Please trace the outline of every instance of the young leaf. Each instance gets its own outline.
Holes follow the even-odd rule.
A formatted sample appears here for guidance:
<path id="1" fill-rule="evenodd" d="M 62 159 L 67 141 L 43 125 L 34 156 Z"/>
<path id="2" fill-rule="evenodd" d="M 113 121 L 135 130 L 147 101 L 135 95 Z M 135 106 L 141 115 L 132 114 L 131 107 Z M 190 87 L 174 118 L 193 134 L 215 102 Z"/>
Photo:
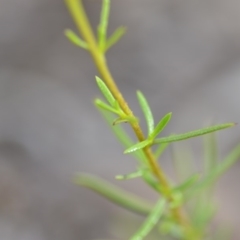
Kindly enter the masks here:
<path id="1" fill-rule="evenodd" d="M 112 115 L 110 112 L 104 111 L 98 106 L 96 104 L 96 106 L 104 118 L 108 123 L 114 133 L 120 142 L 127 148 L 133 145 L 134 144 L 133 142 L 125 131 L 122 127 L 121 125 L 115 125 L 114 127 L 112 126 L 113 120 Z M 146 158 L 142 150 L 140 150 L 132 153 L 135 158 L 139 161 L 140 161 L 142 165 L 146 165 Z"/>
<path id="2" fill-rule="evenodd" d="M 122 175 L 117 175 L 115 178 L 118 180 L 126 180 L 135 178 L 143 176 L 142 175 L 142 174 L 141 170 L 128 174 Z"/>
<path id="3" fill-rule="evenodd" d="M 154 139 L 158 134 L 160 134 L 169 122 L 171 118 L 172 114 L 173 113 L 169 113 L 165 115 L 159 122 L 150 136 L 150 138 Z"/>
<path id="4" fill-rule="evenodd" d="M 84 41 L 71 30 L 70 29 L 66 29 L 64 32 L 65 35 L 69 40 L 70 41 L 77 46 L 87 50 L 88 48 L 88 44 Z"/>
<path id="5" fill-rule="evenodd" d="M 110 0 L 103 0 L 102 7 L 101 15 L 100 19 L 100 23 L 98 27 L 98 34 L 99 48 L 103 51 L 104 51 L 106 42 L 107 34 L 108 21 L 110 8 Z"/>
<path id="6" fill-rule="evenodd" d="M 146 215 L 150 212 L 152 208 L 150 204 L 136 196 L 125 191 L 111 184 L 100 178 L 93 176 L 89 174 L 85 174 L 81 173 L 83 174 L 79 174 L 75 177 L 74 182 L 78 185 L 88 188 L 96 192 L 109 200 L 114 203 L 126 209 L 131 211 L 142 215 Z"/>
<path id="7" fill-rule="evenodd" d="M 126 30 L 126 28 L 124 27 L 121 27 L 117 28 L 114 32 L 109 38 L 106 43 L 105 47 L 105 51 L 106 51 L 111 48 L 114 44 L 118 42 L 123 35 L 125 34 Z"/>
<path id="8" fill-rule="evenodd" d="M 152 144 L 152 140 L 151 139 L 147 139 L 141 142 L 138 142 L 138 143 L 130 147 L 124 151 L 124 154 L 130 153 L 144 148 L 144 147 L 148 146 Z"/>
<path id="9" fill-rule="evenodd" d="M 113 126 L 117 124 L 131 122 L 136 122 L 139 120 L 136 118 L 131 116 L 127 116 L 118 106 L 119 105 L 115 104 L 114 103 L 114 107 L 111 106 L 107 104 L 101 100 L 100 99 L 96 99 L 94 102 L 96 106 L 104 110 L 106 110 L 110 112 L 114 113 L 120 116 L 119 118 L 115 119 L 112 123 Z M 116 101 L 114 102 L 116 103 Z"/>
<path id="10" fill-rule="evenodd" d="M 101 100 L 99 99 L 97 99 L 94 101 L 95 105 L 96 105 L 101 108 L 108 111 L 118 114 L 118 111 L 112 107 L 108 105 Z"/>
<path id="11" fill-rule="evenodd" d="M 153 132 L 154 128 L 154 119 L 152 113 L 152 112 L 146 99 L 142 92 L 138 91 L 137 92 L 137 97 L 142 110 L 145 117 L 148 129 L 148 135 L 149 135 Z"/>
<path id="12" fill-rule="evenodd" d="M 140 228 L 134 235 L 134 236 L 129 239 L 131 240 L 141 240 L 145 238 L 159 221 L 163 214 L 166 206 L 166 200 L 162 198 L 161 198 L 154 207 L 149 215 L 146 220 Z"/>
<path id="13" fill-rule="evenodd" d="M 96 81 L 99 88 L 102 93 L 110 104 L 112 106 L 113 106 L 117 103 L 115 103 L 115 99 L 110 91 L 106 85 L 100 78 L 96 76 Z"/>
<path id="14" fill-rule="evenodd" d="M 235 126 L 235 123 L 227 123 L 225 124 L 217 125 L 210 127 L 197 130 L 189 132 L 182 134 L 176 135 L 172 135 L 168 137 L 165 137 L 157 139 L 154 140 L 154 144 L 163 143 L 167 143 L 179 141 L 199 136 L 213 132 L 227 128 Z"/>

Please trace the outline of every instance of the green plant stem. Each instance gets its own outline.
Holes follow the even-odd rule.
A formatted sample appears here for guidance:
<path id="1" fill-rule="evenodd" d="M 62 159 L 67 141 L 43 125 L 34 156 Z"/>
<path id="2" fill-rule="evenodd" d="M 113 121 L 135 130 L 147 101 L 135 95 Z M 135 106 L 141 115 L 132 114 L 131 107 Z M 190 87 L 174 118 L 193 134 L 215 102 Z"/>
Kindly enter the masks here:
<path id="1" fill-rule="evenodd" d="M 110 90 L 112 94 L 118 102 L 124 113 L 130 117 L 135 118 L 134 114 L 123 97 L 116 84 L 109 70 L 104 53 L 99 48 L 83 6 L 82 0 L 65 0 L 67 6 L 70 12 L 79 31 L 84 39 L 88 45 L 88 49 L 93 58 L 94 62 L 104 81 L 107 86 Z M 171 190 L 170 185 L 162 169 L 155 158 L 153 153 L 150 147 L 145 147 L 143 150 L 152 172 L 156 177 L 164 190 L 164 194 L 170 203 L 174 200 L 171 194 Z M 185 228 L 188 233 L 191 228 L 188 219 L 181 208 L 177 208 L 172 209 L 172 213 L 176 220 Z M 137 137 L 140 142 L 146 140 L 142 130 L 140 126 L 137 122 L 131 122 L 130 124 Z"/>
<path id="2" fill-rule="evenodd" d="M 98 69 L 103 79 L 115 98 L 118 102 L 125 114 L 131 117 L 135 117 L 133 113 L 126 102 L 114 81 L 112 76 L 108 68 L 106 61 L 105 55 L 99 50 L 95 37 L 93 33 L 89 22 L 84 10 L 81 0 L 66 0 L 67 6 L 68 6 L 73 18 L 80 33 L 82 33 L 83 37 L 89 46 L 89 50 Z M 158 178 L 162 185 L 169 189 L 169 185 L 165 175 L 157 163 L 150 148 L 148 146 L 143 150 L 148 160 L 153 172 Z M 139 141 L 144 141 L 145 139 L 144 135 L 138 123 L 130 123 Z"/>

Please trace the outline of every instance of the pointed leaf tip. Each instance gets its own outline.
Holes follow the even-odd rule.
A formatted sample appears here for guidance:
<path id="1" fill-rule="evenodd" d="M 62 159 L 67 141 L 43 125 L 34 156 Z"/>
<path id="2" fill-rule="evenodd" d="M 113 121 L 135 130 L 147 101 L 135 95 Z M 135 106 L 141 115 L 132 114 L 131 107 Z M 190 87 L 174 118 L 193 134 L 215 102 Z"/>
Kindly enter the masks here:
<path id="1" fill-rule="evenodd" d="M 104 0 L 102 3 L 102 8 L 101 12 L 100 21 L 98 28 L 98 39 L 99 47 L 103 52 L 106 44 L 107 32 L 109 17 L 110 7 L 110 0 Z"/>
<path id="2" fill-rule="evenodd" d="M 160 139 L 155 139 L 154 142 L 156 144 L 161 143 L 174 142 L 184 140 L 186 139 L 195 137 L 207 134 L 213 132 L 221 130 L 234 126 L 234 123 L 224 123 L 226 124 L 222 124 L 213 126 L 206 128 L 201 129 L 189 132 L 177 135 L 172 135 L 168 137 L 158 138 Z"/>
<path id="3" fill-rule="evenodd" d="M 115 104 L 115 99 L 112 94 L 110 90 L 109 90 L 107 86 L 104 82 L 105 81 L 101 80 L 98 76 L 95 76 L 97 84 L 100 90 L 106 99 L 110 104 L 112 106 L 116 105 Z"/>
<path id="4" fill-rule="evenodd" d="M 167 125 L 171 119 L 172 115 L 172 112 L 170 112 L 166 114 L 159 122 L 155 128 L 153 132 L 150 137 L 153 139 L 162 132 Z"/>
<path id="5" fill-rule="evenodd" d="M 121 37 L 125 34 L 126 30 L 126 28 L 124 27 L 120 27 L 116 29 L 114 33 L 110 36 L 106 43 L 106 46 L 105 51 L 106 51 L 119 41 Z"/>
<path id="6" fill-rule="evenodd" d="M 64 32 L 65 35 L 68 39 L 70 41 L 77 46 L 82 48 L 86 50 L 88 49 L 88 44 L 83 40 L 74 32 L 70 29 L 66 29 Z"/>

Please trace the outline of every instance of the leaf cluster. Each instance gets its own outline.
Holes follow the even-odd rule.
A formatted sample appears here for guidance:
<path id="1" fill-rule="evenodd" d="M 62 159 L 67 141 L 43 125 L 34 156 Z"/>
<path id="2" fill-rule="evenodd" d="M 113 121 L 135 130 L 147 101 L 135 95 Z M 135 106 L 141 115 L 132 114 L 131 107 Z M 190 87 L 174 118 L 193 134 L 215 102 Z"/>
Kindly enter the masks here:
<path id="1" fill-rule="evenodd" d="M 104 0 L 103 2 L 101 14 L 100 18 L 100 22 L 97 29 L 97 37 L 99 50 L 103 53 L 104 53 L 109 50 L 112 46 L 118 42 L 125 33 L 126 32 L 126 28 L 122 26 L 116 29 L 108 39 L 107 35 L 108 21 L 109 17 L 110 5 L 110 0 Z M 83 39 L 70 29 L 66 29 L 64 33 L 67 38 L 75 45 L 86 50 L 89 50 L 89 44 L 85 41 Z M 73 9 L 78 7 L 78 5 L 77 1 L 73 0 L 66 0 L 66 4 L 71 8 L 72 7 Z"/>
<path id="2" fill-rule="evenodd" d="M 165 208 L 163 213 L 152 216 L 153 212 L 158 213 L 155 209 L 158 205 L 158 203 L 152 209 L 149 213 L 147 220 L 137 232 L 132 239 L 143 239 L 144 234 L 141 232 L 147 233 L 143 230 L 149 227 L 147 223 L 151 222 L 150 226 L 153 227 L 157 218 L 162 219 L 159 230 L 163 235 L 168 234 L 184 240 L 183 232 L 177 223 L 171 217 L 169 220 L 167 208 L 175 208 L 184 205 L 195 205 L 191 209 L 190 213 L 195 230 L 193 237 L 200 236 L 204 236 L 204 232 L 208 227 L 215 213 L 214 203 L 210 203 L 210 199 L 204 200 L 209 194 L 209 189 L 213 192 L 213 187 L 217 181 L 240 157 L 240 145 L 235 148 L 226 158 L 221 161 L 217 158 L 216 140 L 213 134 L 208 134 L 219 130 L 234 126 L 234 123 L 229 123 L 217 125 L 177 135 L 171 135 L 167 137 L 157 138 L 170 121 L 172 114 L 170 113 L 166 114 L 155 126 L 152 112 L 144 95 L 139 91 L 137 91 L 137 97 L 141 108 L 144 114 L 148 130 L 148 136 L 145 141 L 134 144 L 121 125 L 115 126 L 112 113 L 117 113 L 99 104 L 99 100 L 94 101 L 97 107 L 109 124 L 117 137 L 123 145 L 127 148 L 124 152 L 134 154 L 135 158 L 139 160 L 139 165 L 137 171 L 127 174 L 121 175 L 117 175 L 115 179 L 122 180 L 127 180 L 140 177 L 154 190 L 161 194 L 164 190 L 155 178 L 149 169 L 143 154 L 142 149 L 148 145 L 159 144 L 153 155 L 159 158 L 171 142 L 179 141 L 203 135 L 206 135 L 204 143 L 204 172 L 201 174 L 187 167 L 182 159 L 174 159 L 181 162 L 177 164 L 184 165 L 188 172 L 189 176 L 184 178 L 181 182 L 171 187 L 171 194 L 174 199 L 167 207 L 166 202 L 159 205 Z M 104 97 L 107 99 L 111 97 L 106 97 L 107 89 L 105 89 Z M 157 202 L 161 202 L 165 200 L 162 196 Z M 112 96 L 110 101 L 113 104 L 115 100 Z M 181 154 L 177 154 L 179 158 L 181 158 Z M 176 175 L 182 175 L 178 171 Z M 98 87 L 100 79 L 98 77 Z M 150 221 L 153 217 L 155 221 Z M 104 91 L 99 87 L 102 93 Z M 126 202 L 129 198 L 126 196 Z M 123 207 L 122 204 L 116 203 Z"/>

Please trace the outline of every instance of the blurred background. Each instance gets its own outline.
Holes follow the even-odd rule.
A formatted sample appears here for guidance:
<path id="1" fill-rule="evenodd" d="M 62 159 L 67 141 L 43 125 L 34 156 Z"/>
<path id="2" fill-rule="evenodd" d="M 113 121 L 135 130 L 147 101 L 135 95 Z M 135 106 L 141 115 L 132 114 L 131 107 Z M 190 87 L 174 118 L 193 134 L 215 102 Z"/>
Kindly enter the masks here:
<path id="1" fill-rule="evenodd" d="M 140 181 L 116 182 L 113 176 L 134 170 L 136 163 L 131 157 L 123 156 L 123 150 L 101 117 L 92 104 L 94 98 L 100 95 L 93 79 L 97 72 L 87 52 L 77 48 L 68 42 L 63 34 L 65 28 L 75 28 L 63 2 L 59 0 L 1 0 L 0 9 L 0 240 L 87 240 L 110 237 L 124 239 L 120 225 L 123 218 L 130 224 L 136 217 L 117 207 L 91 192 L 73 185 L 72 178 L 77 171 L 97 174 L 141 196 L 154 200 L 157 196 Z M 240 122 L 239 104 L 240 100 L 240 1 L 208 0 L 112 0 L 110 32 L 120 25 L 127 26 L 128 32 L 123 38 L 108 54 L 108 61 L 114 77 L 127 100 L 137 115 L 141 116 L 135 93 L 137 89 L 142 90 L 148 99 L 155 115 L 156 120 L 168 112 L 173 111 L 173 119 L 164 134 L 179 133 L 199 128 L 209 123 Z M 234 231 L 235 235 L 232 239 L 238 239 L 240 215 L 239 202 L 240 162 L 221 180 L 216 196 L 219 208 L 217 221 L 222 225 L 228 224 Z M 221 156 L 225 156 L 240 141 L 239 126 L 218 133 Z M 100 9 L 100 0 L 84 0 L 85 5 L 93 26 L 97 25 Z M 201 160 L 202 140 L 187 141 L 194 150 L 196 158 Z M 169 156 L 160 159 L 165 170 L 170 172 Z"/>

